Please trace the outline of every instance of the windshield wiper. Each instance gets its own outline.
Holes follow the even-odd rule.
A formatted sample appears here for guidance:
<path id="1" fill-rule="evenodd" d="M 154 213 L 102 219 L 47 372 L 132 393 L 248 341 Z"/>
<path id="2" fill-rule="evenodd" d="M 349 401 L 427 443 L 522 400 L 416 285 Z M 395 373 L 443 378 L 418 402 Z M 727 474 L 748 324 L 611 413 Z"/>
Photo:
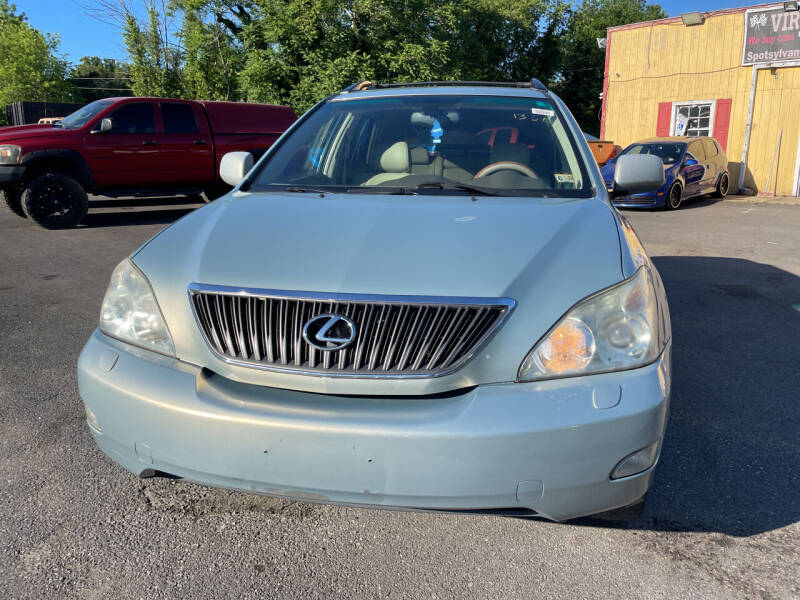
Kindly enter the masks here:
<path id="1" fill-rule="evenodd" d="M 469 192 L 473 194 L 491 196 L 504 196 L 500 192 L 476 186 L 454 182 L 447 182 L 432 181 L 428 182 L 423 182 L 410 189 L 415 189 L 417 190 L 429 188 L 447 190 L 460 190 Z"/>
<path id="2" fill-rule="evenodd" d="M 289 186 L 279 190 L 274 190 L 279 192 L 302 193 L 312 193 L 325 194 L 332 193 L 332 191 L 319 188 L 310 187 L 294 186 Z"/>
<path id="3" fill-rule="evenodd" d="M 392 195 L 418 195 L 418 193 L 410 188 L 387 186 L 360 186 L 356 187 L 351 187 L 344 190 L 348 193 L 381 194 Z"/>

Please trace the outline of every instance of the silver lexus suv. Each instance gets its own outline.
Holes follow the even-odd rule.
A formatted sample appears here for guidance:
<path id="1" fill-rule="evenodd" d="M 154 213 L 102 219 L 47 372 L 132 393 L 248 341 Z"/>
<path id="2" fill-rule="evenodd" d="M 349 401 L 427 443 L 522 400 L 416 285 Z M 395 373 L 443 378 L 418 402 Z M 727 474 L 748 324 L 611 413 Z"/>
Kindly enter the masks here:
<path id="1" fill-rule="evenodd" d="M 103 452 L 136 475 L 170 474 L 206 484 L 288 498 L 343 504 L 442 510 L 503 510 L 560 520 L 639 506 L 651 483 L 664 436 L 670 393 L 670 319 L 662 282 L 633 230 L 611 205 L 610 195 L 635 193 L 663 184 L 663 168 L 657 156 L 620 157 L 610 194 L 575 121 L 560 99 L 535 80 L 522 84 L 438 82 L 415 84 L 357 84 L 314 105 L 253 167 L 252 155 L 234 152 L 223 157 L 221 175 L 235 190 L 164 229 L 115 268 L 103 302 L 99 326 L 87 343 L 78 362 L 79 385 L 91 431 Z"/>

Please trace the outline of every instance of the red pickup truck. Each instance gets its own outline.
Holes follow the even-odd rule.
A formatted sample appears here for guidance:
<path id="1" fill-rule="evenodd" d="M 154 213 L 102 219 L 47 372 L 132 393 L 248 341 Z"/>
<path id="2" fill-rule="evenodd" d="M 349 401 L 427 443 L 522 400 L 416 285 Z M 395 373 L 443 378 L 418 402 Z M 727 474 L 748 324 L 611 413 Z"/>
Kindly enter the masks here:
<path id="1" fill-rule="evenodd" d="M 88 192 L 111 196 L 181 194 L 185 195 L 202 194 L 206 202 L 222 194 L 227 189 L 219 178 L 219 164 L 225 152 L 248 151 L 257 159 L 297 119 L 291 108 L 267 105 L 219 102 L 202 102 L 157 98 L 110 98 L 92 102 L 54 125 L 34 125 L 0 128 L 0 192 L 12 211 L 50 229 L 74 227 L 84 219 L 88 209 Z"/>

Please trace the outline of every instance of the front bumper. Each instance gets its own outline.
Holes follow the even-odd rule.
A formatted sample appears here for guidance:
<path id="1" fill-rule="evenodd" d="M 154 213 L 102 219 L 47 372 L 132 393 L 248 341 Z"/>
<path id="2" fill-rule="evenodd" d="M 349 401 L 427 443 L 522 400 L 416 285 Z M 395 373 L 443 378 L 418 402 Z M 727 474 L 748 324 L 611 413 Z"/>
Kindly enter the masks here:
<path id="1" fill-rule="evenodd" d="M 564 520 L 629 505 L 645 495 L 653 476 L 653 467 L 638 475 L 612 481 L 608 474 L 624 456 L 662 440 L 668 415 L 670 370 L 669 347 L 654 365 L 626 372 L 535 383 L 491 384 L 430 397 L 338 396 L 292 391 L 238 383 L 201 368 L 118 342 L 95 331 L 79 357 L 78 379 L 81 396 L 103 430 L 90 427 L 99 446 L 114 460 L 136 474 L 161 471 L 206 484 L 295 499 L 372 506 L 448 510 L 526 508 L 553 520 Z"/>
<path id="2" fill-rule="evenodd" d="M 662 193 L 661 197 L 655 193 L 645 193 L 619 197 L 611 199 L 614 207 L 629 208 L 649 208 L 664 207 L 666 200 L 666 195 Z"/>
<path id="3" fill-rule="evenodd" d="M 21 180 L 25 171 L 25 166 L 0 165 L 0 188 L 8 187 L 9 185 L 13 185 Z"/>

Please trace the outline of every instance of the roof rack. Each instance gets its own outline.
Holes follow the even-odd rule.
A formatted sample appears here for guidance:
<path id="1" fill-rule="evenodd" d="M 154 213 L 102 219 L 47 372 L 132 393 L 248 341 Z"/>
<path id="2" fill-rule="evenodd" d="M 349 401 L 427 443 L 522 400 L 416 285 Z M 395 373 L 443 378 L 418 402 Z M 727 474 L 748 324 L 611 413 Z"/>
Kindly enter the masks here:
<path id="1" fill-rule="evenodd" d="M 345 88 L 343 92 L 361 91 L 365 89 L 368 89 L 375 86 L 375 84 L 368 80 L 364 80 L 353 84 Z"/>
<path id="2" fill-rule="evenodd" d="M 530 88 L 539 90 L 544 92 L 548 92 L 547 87 L 539 80 L 534 78 L 529 81 L 523 82 L 498 82 L 476 81 L 431 81 L 411 82 L 389 83 L 376 83 L 366 80 L 352 84 L 342 91 L 346 93 L 371 89 L 386 89 L 416 87 L 463 86 L 501 87 L 520 88 Z"/>

